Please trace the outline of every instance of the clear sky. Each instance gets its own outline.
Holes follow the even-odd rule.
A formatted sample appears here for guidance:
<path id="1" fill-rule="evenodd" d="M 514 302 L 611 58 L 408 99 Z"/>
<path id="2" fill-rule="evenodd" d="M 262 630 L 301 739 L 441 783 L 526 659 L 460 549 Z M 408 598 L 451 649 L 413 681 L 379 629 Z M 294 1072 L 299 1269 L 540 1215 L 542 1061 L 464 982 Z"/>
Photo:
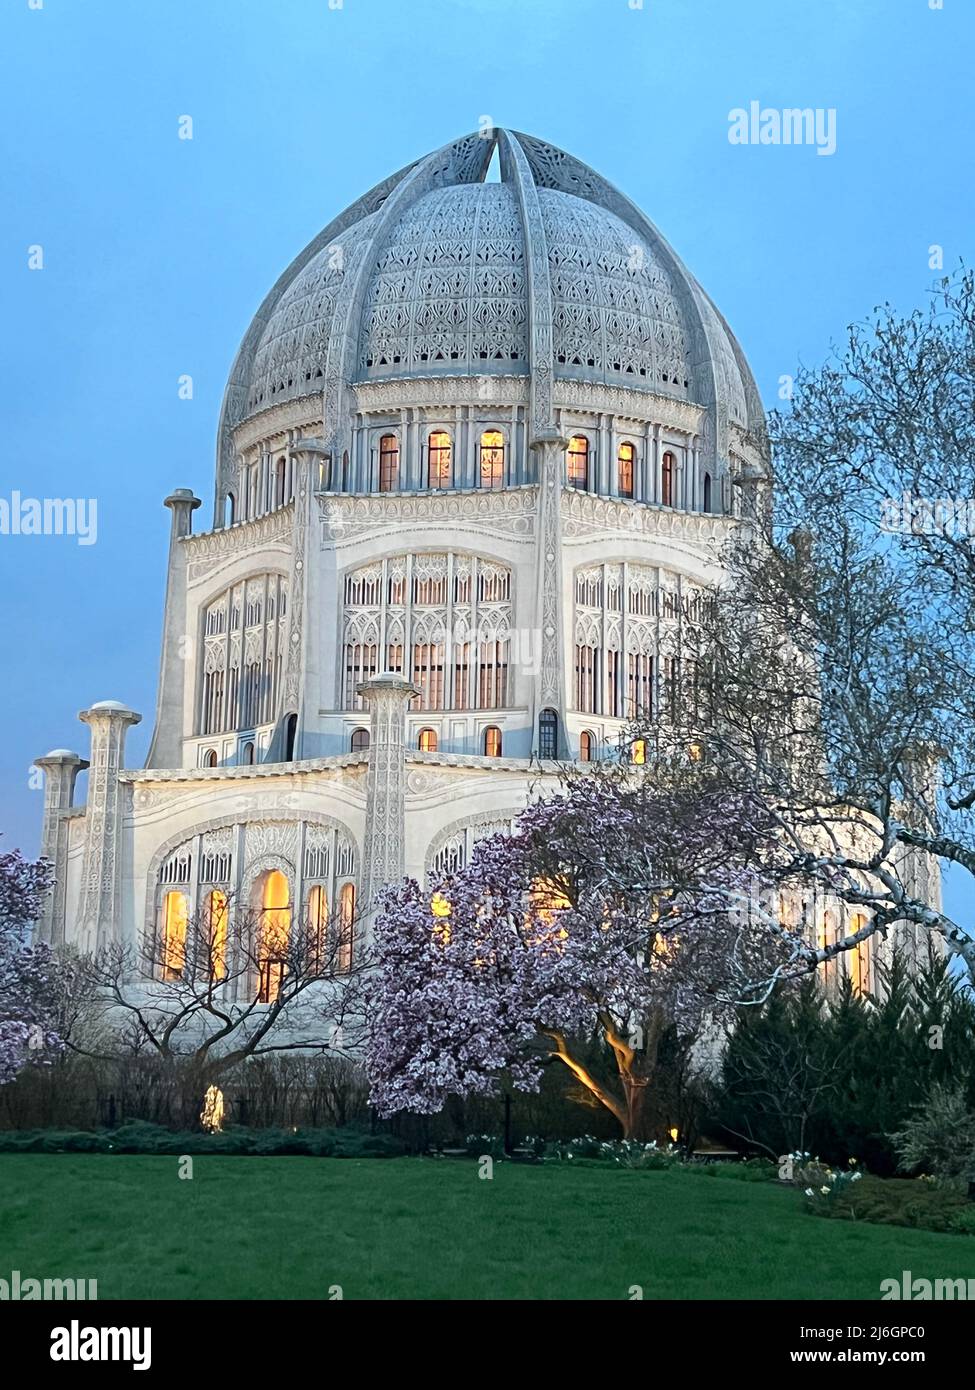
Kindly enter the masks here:
<path id="1" fill-rule="evenodd" d="M 42 793 L 31 785 L 31 760 L 55 745 L 87 750 L 77 711 L 98 699 L 121 698 L 145 716 L 129 740 L 129 764 L 143 761 L 153 717 L 168 526 L 161 499 L 176 486 L 191 486 L 205 501 L 197 522 L 209 527 L 216 423 L 226 375 L 249 318 L 282 269 L 330 218 L 387 174 L 477 125 L 482 118 L 549 139 L 594 166 L 646 210 L 717 302 L 745 348 L 767 405 L 774 403 L 780 375 L 820 361 L 848 323 L 887 298 L 905 310 L 923 301 L 931 281 L 929 246 L 943 246 L 946 266 L 973 259 L 972 73 L 975 68 L 975 0 L 854 0 L 341 0 L 3 0 L 0 237 L 2 448 L 0 495 L 97 498 L 97 543 L 80 547 L 72 537 L 0 536 L 2 660 L 0 675 L 0 845 L 37 852 Z M 765 107 L 835 108 L 837 149 L 729 144 L 729 112 L 755 100 Z M 181 375 L 193 376 L 193 400 L 179 399 Z M 43 247 L 43 269 L 29 269 L 29 247 Z M 184 115 L 193 119 L 193 140 L 177 138 Z"/>

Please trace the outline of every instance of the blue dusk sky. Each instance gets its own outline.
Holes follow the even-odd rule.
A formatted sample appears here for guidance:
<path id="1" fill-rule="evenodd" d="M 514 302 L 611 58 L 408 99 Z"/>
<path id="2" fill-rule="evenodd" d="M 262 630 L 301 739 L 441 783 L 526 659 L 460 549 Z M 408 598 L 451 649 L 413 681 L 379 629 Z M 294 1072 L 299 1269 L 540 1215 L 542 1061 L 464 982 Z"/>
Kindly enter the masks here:
<path id="1" fill-rule="evenodd" d="M 120 698 L 144 715 L 129 741 L 128 764 L 143 762 L 153 722 L 169 520 L 161 501 L 174 487 L 191 487 L 204 501 L 197 529 L 210 527 L 216 423 L 226 375 L 251 316 L 279 273 L 328 220 L 384 176 L 486 120 L 545 137 L 591 164 L 647 211 L 721 308 L 745 348 L 767 406 L 774 404 L 780 376 L 822 359 L 849 323 L 886 299 L 906 311 L 923 302 L 933 280 L 928 247 L 943 246 L 945 266 L 972 260 L 974 6 L 969 0 L 720 0 L 238 0 L 2 0 L 0 47 L 4 59 L 0 252 L 3 454 L 0 496 L 97 498 L 97 543 L 83 547 L 72 537 L 0 536 L 4 648 L 0 689 L 0 845 L 37 853 L 42 799 L 31 760 L 55 746 L 88 747 L 76 712 L 98 699 Z M 836 151 L 729 143 L 729 111 L 755 102 L 768 107 L 836 108 Z M 949 904 L 969 923 L 974 913 L 949 883 Z M 179 140 L 179 120 L 192 116 L 193 140 Z M 179 398 L 182 375 L 193 377 L 193 399 Z M 30 247 L 42 247 L 43 269 L 30 269 Z"/>

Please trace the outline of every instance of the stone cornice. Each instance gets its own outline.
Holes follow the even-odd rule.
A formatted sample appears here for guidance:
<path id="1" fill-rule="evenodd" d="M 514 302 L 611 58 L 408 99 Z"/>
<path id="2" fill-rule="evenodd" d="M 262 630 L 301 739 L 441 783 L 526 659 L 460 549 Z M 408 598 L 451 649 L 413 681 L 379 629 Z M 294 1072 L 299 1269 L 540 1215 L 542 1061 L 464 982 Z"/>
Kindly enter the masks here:
<path id="1" fill-rule="evenodd" d="M 323 397 L 321 383 L 317 389 L 308 394 L 272 405 L 250 416 L 235 428 L 233 436 L 235 450 L 242 454 L 262 441 L 295 429 L 304 429 L 313 424 L 320 430 L 323 417 Z"/>
<path id="2" fill-rule="evenodd" d="M 672 538 L 707 546 L 720 546 L 738 523 L 734 518 L 712 514 L 677 511 L 654 504 L 606 498 L 567 489 L 562 492 L 563 535 L 568 538 L 599 533 L 625 533 Z"/>
<path id="3" fill-rule="evenodd" d="M 369 533 L 387 531 L 391 524 L 414 526 L 473 523 L 481 530 L 492 530 L 518 538 L 530 539 L 533 533 L 537 489 L 533 484 L 499 490 L 448 490 L 418 493 L 378 494 L 319 494 L 323 546 L 333 546 Z"/>
<path id="4" fill-rule="evenodd" d="M 313 775 L 319 773 L 367 766 L 368 758 L 366 753 L 350 753 L 288 763 L 260 764 L 222 768 L 160 769 L 123 770 L 119 775 L 119 780 L 134 785 L 145 783 L 225 782 L 229 783 Z"/>
<path id="5" fill-rule="evenodd" d="M 279 543 L 290 547 L 294 521 L 294 502 L 253 519 L 227 527 L 181 538 L 179 544 L 184 547 L 191 582 L 205 574 L 222 560 L 229 559 Z"/>

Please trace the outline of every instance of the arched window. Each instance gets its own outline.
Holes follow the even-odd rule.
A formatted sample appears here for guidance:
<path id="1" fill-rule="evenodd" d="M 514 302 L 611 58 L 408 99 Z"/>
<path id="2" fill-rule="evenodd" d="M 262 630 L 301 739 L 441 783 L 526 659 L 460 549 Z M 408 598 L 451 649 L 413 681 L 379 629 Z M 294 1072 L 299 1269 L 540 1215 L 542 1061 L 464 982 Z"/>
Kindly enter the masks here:
<path id="1" fill-rule="evenodd" d="M 549 708 L 542 711 L 539 716 L 539 735 L 538 754 L 540 759 L 554 760 L 558 754 L 558 717 L 555 711 Z"/>
<path id="2" fill-rule="evenodd" d="M 703 482 L 703 509 L 705 513 L 710 513 L 712 509 L 712 480 L 709 472 L 705 472 Z"/>
<path id="3" fill-rule="evenodd" d="M 325 888 L 319 884 L 311 888 L 308 897 L 308 935 L 310 958 L 310 965 L 315 974 L 325 972 L 328 962 L 328 902 Z"/>
<path id="4" fill-rule="evenodd" d="M 635 765 L 644 765 L 647 760 L 647 740 L 641 737 L 634 740 L 631 745 L 630 752 L 630 761 Z"/>
<path id="5" fill-rule="evenodd" d="M 352 752 L 359 752 L 368 750 L 370 743 L 370 731 L 366 728 L 359 728 L 353 731 L 351 738 L 350 748 Z"/>
<path id="6" fill-rule="evenodd" d="M 162 923 L 162 979 L 167 980 L 177 980 L 182 978 L 185 962 L 188 915 L 188 899 L 186 894 L 180 891 L 171 891 L 166 893 L 163 900 Z"/>
<path id="7" fill-rule="evenodd" d="M 286 646 L 288 581 L 281 575 L 268 573 L 255 575 L 231 585 L 209 603 L 204 613 L 199 733 L 206 736 L 237 730 L 243 735 L 274 722 L 279 718 Z"/>
<path id="8" fill-rule="evenodd" d="M 284 761 L 293 761 L 295 756 L 297 732 L 298 717 L 296 713 L 292 713 L 288 717 L 285 728 L 285 740 Z"/>
<path id="9" fill-rule="evenodd" d="M 500 757 L 502 754 L 502 733 L 500 728 L 496 726 L 488 726 L 484 732 L 484 752 L 485 756 L 494 757 Z"/>
<path id="10" fill-rule="evenodd" d="M 627 498 L 634 498 L 634 481 L 635 447 L 630 441 L 624 441 L 619 444 L 618 457 L 618 492 L 620 497 Z"/>
<path id="11" fill-rule="evenodd" d="M 437 431 L 430 434 L 428 440 L 428 487 L 432 489 L 451 487 L 452 452 L 450 435 L 443 431 Z"/>
<path id="12" fill-rule="evenodd" d="M 425 728 L 420 731 L 418 739 L 418 747 L 420 751 L 429 752 L 437 751 L 438 742 L 436 730 L 429 728 Z"/>
<path id="13" fill-rule="evenodd" d="M 674 506 L 675 462 L 673 453 L 665 452 L 662 459 L 661 472 L 661 503 L 665 506 Z"/>
<path id="14" fill-rule="evenodd" d="M 218 764 L 218 755 L 214 749 L 207 749 L 204 755 L 203 766 L 207 768 L 215 768 Z"/>
<path id="15" fill-rule="evenodd" d="M 594 761 L 594 746 L 595 742 L 593 734 L 588 731 L 584 731 L 580 734 L 579 749 L 579 760 L 585 762 Z"/>
<path id="16" fill-rule="evenodd" d="M 287 499 L 287 465 L 285 457 L 281 457 L 277 460 L 275 475 L 275 505 L 279 507 L 284 505 Z"/>
<path id="17" fill-rule="evenodd" d="M 485 430 L 480 437 L 480 487 L 493 489 L 503 487 L 504 479 L 504 436 L 500 430 Z"/>
<path id="18" fill-rule="evenodd" d="M 249 490 L 247 511 L 248 519 L 252 519 L 258 514 L 259 488 L 259 470 L 256 464 L 250 469 L 249 476 Z"/>
<path id="19" fill-rule="evenodd" d="M 341 890 L 339 900 L 339 936 L 337 944 L 335 967 L 337 971 L 346 972 L 351 968 L 353 951 L 356 896 L 356 891 L 353 883 L 345 883 Z"/>
<path id="20" fill-rule="evenodd" d="M 587 437 L 577 435 L 570 438 L 567 457 L 567 477 L 569 487 L 582 490 L 588 490 L 589 474 L 589 443 Z"/>
<path id="21" fill-rule="evenodd" d="M 837 939 L 837 929 L 835 915 L 830 911 L 825 911 L 822 916 L 819 930 L 818 949 L 824 950 L 834 945 Z M 821 972 L 821 978 L 824 984 L 828 984 L 834 976 L 834 957 L 823 961 L 820 966 Z"/>
<path id="22" fill-rule="evenodd" d="M 249 741 L 243 745 L 241 752 L 241 764 L 246 765 L 253 765 L 255 761 L 255 747 L 253 742 Z"/>
<path id="23" fill-rule="evenodd" d="M 207 978 L 212 982 L 219 982 L 227 977 L 227 949 L 229 906 L 227 894 L 221 889 L 212 889 L 207 896 L 205 908 L 205 924 L 207 935 Z"/>
<path id="24" fill-rule="evenodd" d="M 396 434 L 385 434 L 380 441 L 379 492 L 390 492 L 398 489 L 399 481 L 399 444 Z"/>
<path id="25" fill-rule="evenodd" d="M 279 870 L 271 870 L 263 876 L 257 946 L 258 966 L 258 1002 L 271 1003 L 277 1001 L 287 970 L 287 955 L 290 933 L 290 890 L 287 877 Z"/>
<path id="26" fill-rule="evenodd" d="M 236 516 L 236 506 L 235 497 L 232 492 L 228 492 L 225 501 L 225 526 L 230 527 L 235 524 Z"/>

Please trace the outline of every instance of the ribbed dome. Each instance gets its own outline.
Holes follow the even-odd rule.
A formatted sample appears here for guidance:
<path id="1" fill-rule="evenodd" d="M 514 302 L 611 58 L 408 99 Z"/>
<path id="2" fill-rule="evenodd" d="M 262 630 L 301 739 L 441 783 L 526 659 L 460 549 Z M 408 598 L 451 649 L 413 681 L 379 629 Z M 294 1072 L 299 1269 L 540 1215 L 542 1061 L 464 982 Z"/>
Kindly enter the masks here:
<path id="1" fill-rule="evenodd" d="M 655 227 L 623 196 L 581 162 L 532 137 L 497 131 L 491 140 L 468 136 L 393 176 L 332 223 L 283 275 L 254 320 L 237 359 L 225 402 L 224 433 L 274 405 L 325 391 L 327 397 L 364 380 L 497 375 L 584 381 L 651 392 L 713 407 L 716 444 L 729 424 L 760 429 L 761 403 L 743 355 L 723 319 Z M 494 143 L 501 148 L 502 182 L 484 182 Z"/>

